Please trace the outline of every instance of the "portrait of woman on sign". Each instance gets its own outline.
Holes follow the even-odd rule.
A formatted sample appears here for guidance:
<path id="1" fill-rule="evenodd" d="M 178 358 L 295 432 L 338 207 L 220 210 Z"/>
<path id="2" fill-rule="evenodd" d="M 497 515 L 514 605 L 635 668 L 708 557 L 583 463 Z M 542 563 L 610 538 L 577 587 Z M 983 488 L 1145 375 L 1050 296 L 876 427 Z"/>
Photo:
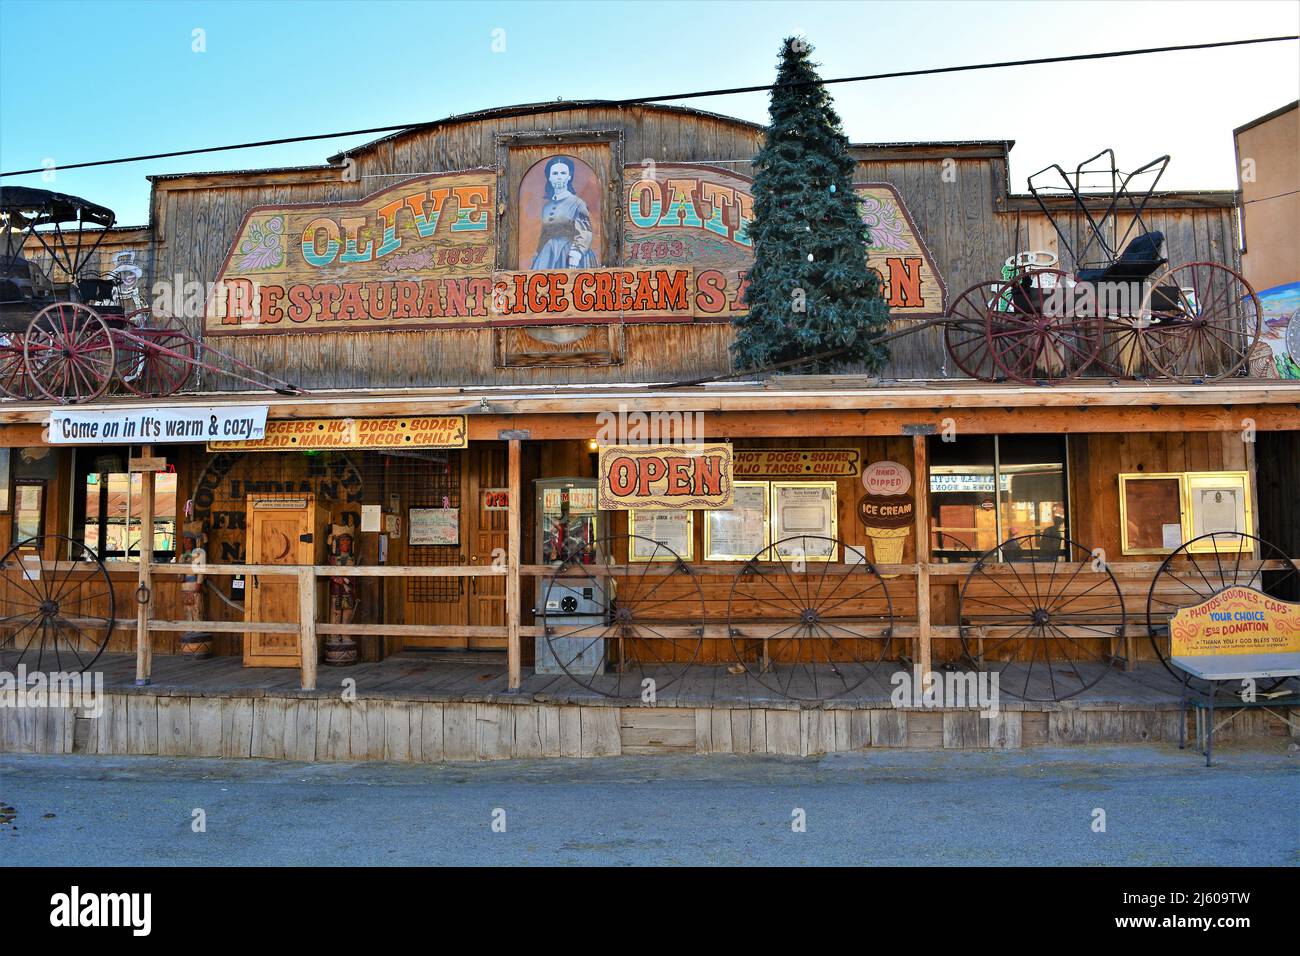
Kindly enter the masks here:
<path id="1" fill-rule="evenodd" d="M 552 156 L 540 164 L 540 184 L 537 166 L 528 172 L 521 187 L 521 209 L 538 208 L 538 216 L 527 233 L 537 230 L 536 245 L 530 268 L 536 270 L 598 268 L 600 264 L 596 231 L 593 221 L 598 221 L 599 209 L 593 213 L 588 201 L 581 193 L 598 202 L 594 175 L 586 164 L 569 156 Z M 539 185 L 542 198 L 540 207 L 529 201 L 529 193 L 537 193 Z"/>

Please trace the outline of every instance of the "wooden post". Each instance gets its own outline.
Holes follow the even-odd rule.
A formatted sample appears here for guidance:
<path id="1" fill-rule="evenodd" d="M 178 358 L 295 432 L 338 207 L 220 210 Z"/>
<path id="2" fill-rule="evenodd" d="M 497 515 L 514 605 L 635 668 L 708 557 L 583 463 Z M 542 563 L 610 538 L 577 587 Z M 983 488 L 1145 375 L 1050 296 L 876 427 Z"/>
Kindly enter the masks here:
<path id="1" fill-rule="evenodd" d="M 149 623 L 153 602 L 151 566 L 153 558 L 155 479 L 156 462 L 150 462 L 151 446 L 142 447 L 141 460 L 129 462 L 129 472 L 141 473 L 142 491 L 137 600 L 137 670 L 135 684 L 141 686 L 148 685 L 151 681 L 152 650 Z"/>
<path id="2" fill-rule="evenodd" d="M 520 634 L 521 602 L 520 595 L 521 533 L 521 444 L 519 439 L 510 439 L 508 455 L 508 534 L 506 600 L 508 667 L 508 690 L 513 691 L 519 689 L 521 682 L 521 656 Z"/>
<path id="3" fill-rule="evenodd" d="M 923 687 L 927 684 L 932 667 L 930 615 L 930 559 L 928 471 L 926 435 L 913 435 L 914 465 L 913 485 L 915 502 L 915 558 L 917 566 L 916 583 L 918 638 L 916 663 L 921 672 Z"/>
<path id="4" fill-rule="evenodd" d="M 299 625 L 299 636 L 301 660 L 301 690 L 316 690 L 317 680 L 318 650 L 316 628 L 316 576 L 312 566 L 301 566 L 298 571 Z"/>

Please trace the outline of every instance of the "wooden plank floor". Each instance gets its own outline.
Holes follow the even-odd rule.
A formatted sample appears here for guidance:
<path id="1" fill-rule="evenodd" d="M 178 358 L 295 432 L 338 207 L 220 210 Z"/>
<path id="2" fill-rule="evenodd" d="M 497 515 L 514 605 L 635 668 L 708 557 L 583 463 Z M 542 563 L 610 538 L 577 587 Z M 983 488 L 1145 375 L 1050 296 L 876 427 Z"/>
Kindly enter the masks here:
<path id="1" fill-rule="evenodd" d="M 94 667 L 103 673 L 105 691 L 193 697 L 334 697 L 343 693 L 352 680 L 357 698 L 433 701 L 508 701 L 533 700 L 561 703 L 608 704 L 619 683 L 616 674 L 601 675 L 585 687 L 565 675 L 536 675 L 527 667 L 519 694 L 507 694 L 506 668 L 498 657 L 429 660 L 408 654 L 342 668 L 320 666 L 317 691 L 302 692 L 297 668 L 244 668 L 240 657 L 227 656 L 196 662 L 172 654 L 153 657 L 153 682 L 146 688 L 135 688 L 135 655 L 105 652 Z M 851 674 L 837 675 L 824 666 L 813 672 L 803 665 L 793 672 L 765 675 L 762 684 L 748 673 L 732 674 L 723 666 L 694 666 L 681 673 L 650 674 L 657 680 L 655 705 L 670 707 L 799 706 L 774 688 L 781 685 L 796 695 L 810 695 L 815 684 L 820 691 L 852 684 L 850 692 L 834 696 L 831 706 L 890 707 L 891 677 L 904 666 L 886 661 L 860 683 Z M 1130 708 L 1175 705 L 1179 698 L 1179 684 L 1159 663 L 1144 663 L 1133 673 L 1114 668 L 1091 687 L 1069 699 L 1072 705 Z M 1019 700 L 1009 692 L 1027 689 L 1033 697 L 1050 696 L 1050 682 L 1040 663 L 1029 673 L 1023 665 L 1013 665 L 1000 675 L 1001 707 L 1021 710 Z M 641 702 L 641 674 L 623 675 L 618 702 L 632 704 Z M 0 671 L 15 672 L 16 652 L 0 652 Z M 1057 688 L 1071 687 L 1072 677 L 1056 673 Z M 1025 701 L 1024 709 L 1043 709 L 1041 701 Z"/>

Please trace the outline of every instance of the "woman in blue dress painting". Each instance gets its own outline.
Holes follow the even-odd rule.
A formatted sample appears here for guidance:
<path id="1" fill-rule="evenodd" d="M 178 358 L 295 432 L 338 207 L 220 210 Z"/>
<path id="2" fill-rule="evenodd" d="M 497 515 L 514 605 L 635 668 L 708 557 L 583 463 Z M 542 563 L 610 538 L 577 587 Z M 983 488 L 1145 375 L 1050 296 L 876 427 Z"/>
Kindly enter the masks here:
<path id="1" fill-rule="evenodd" d="M 541 227 L 538 250 L 532 262 L 532 270 L 583 268 L 595 268 L 599 266 L 598 256 L 593 250 L 593 233 L 589 210 L 584 200 L 572 191 L 575 167 L 574 161 L 570 157 L 556 156 L 547 161 L 544 169 L 548 196 L 541 210 Z"/>

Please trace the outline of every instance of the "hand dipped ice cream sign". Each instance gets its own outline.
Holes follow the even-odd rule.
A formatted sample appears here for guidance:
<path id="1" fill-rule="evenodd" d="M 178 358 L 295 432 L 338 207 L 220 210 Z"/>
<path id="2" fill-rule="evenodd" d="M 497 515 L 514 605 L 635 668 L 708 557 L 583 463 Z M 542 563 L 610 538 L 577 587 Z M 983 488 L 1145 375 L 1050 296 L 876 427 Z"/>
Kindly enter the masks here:
<path id="1" fill-rule="evenodd" d="M 754 256 L 747 229 L 753 215 L 750 179 L 725 170 L 689 164 L 625 167 L 621 256 L 610 262 L 598 253 L 595 216 L 573 196 L 570 209 L 551 199 L 542 213 L 545 248 L 560 251 L 519 262 L 533 269 L 499 270 L 496 263 L 497 171 L 481 169 L 411 178 L 360 200 L 256 207 L 246 214 L 207 303 L 206 334 L 264 334 L 412 328 L 456 328 L 613 322 L 724 322 L 745 311 L 743 278 Z M 896 316 L 939 315 L 945 307 L 943 283 L 898 193 L 889 183 L 857 186 L 872 240 L 868 255 Z M 546 239 L 562 226 L 569 232 Z"/>

